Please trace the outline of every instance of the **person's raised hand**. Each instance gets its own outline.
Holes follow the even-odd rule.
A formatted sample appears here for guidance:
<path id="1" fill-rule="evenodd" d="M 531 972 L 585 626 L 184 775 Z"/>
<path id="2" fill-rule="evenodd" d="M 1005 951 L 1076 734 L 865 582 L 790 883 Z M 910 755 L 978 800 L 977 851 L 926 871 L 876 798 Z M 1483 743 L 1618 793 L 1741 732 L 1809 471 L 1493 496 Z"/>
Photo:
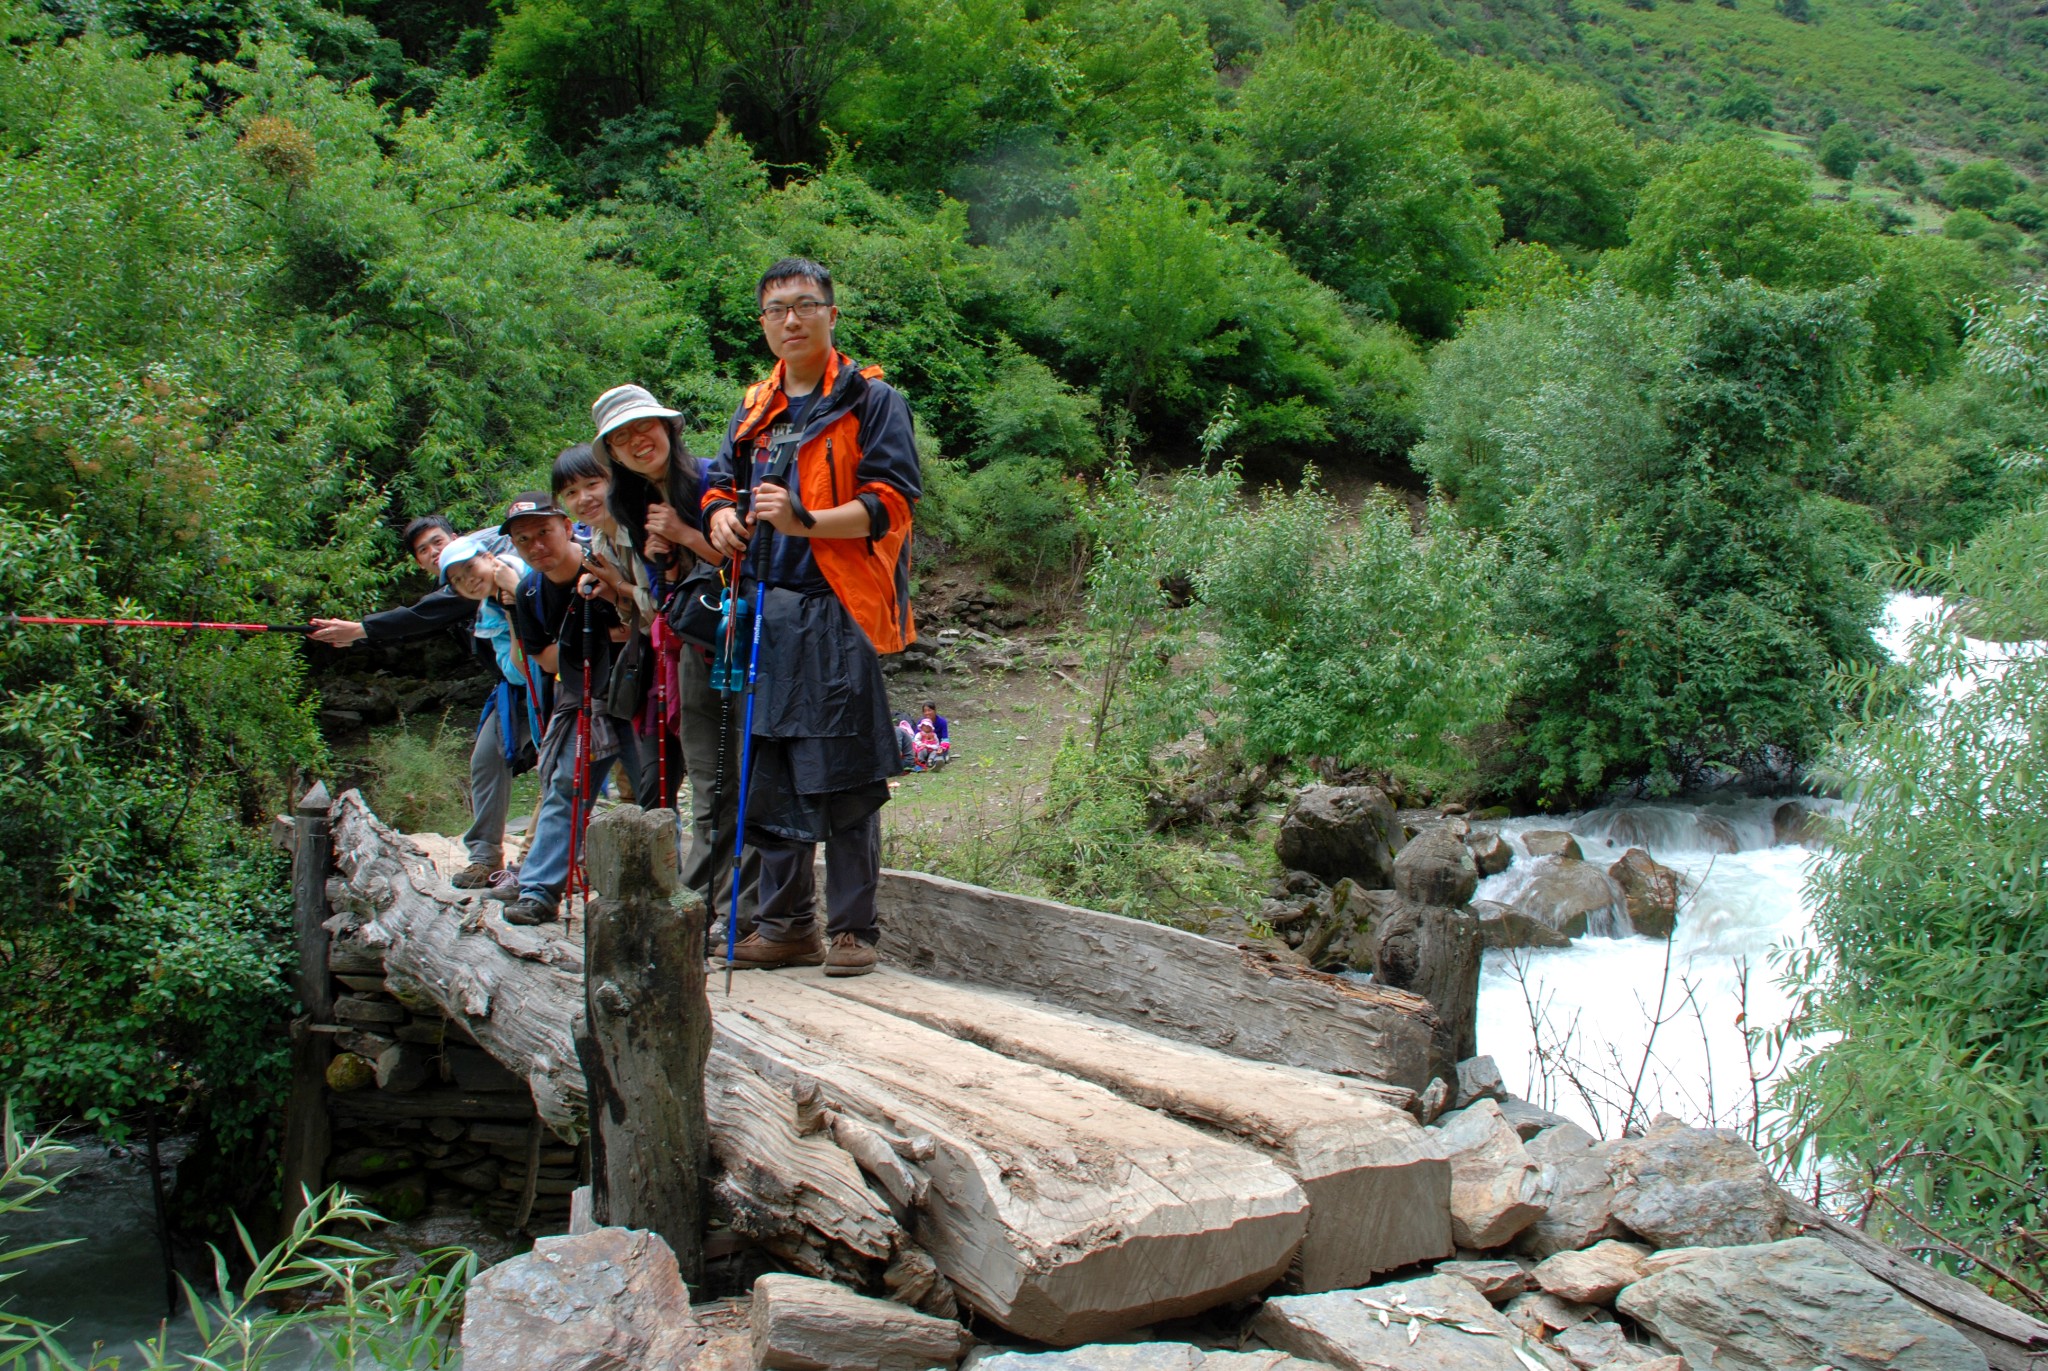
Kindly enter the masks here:
<path id="1" fill-rule="evenodd" d="M 649 559 L 658 563 L 664 562 L 673 550 L 673 544 L 657 534 L 649 533 L 644 546 L 645 554 Z"/>
<path id="2" fill-rule="evenodd" d="M 366 631 L 360 622 L 338 619 L 312 618 L 312 631 L 309 636 L 315 641 L 335 647 L 346 647 L 366 637 Z"/>
<path id="3" fill-rule="evenodd" d="M 748 525 L 752 519 L 744 521 L 733 507 L 727 506 L 716 510 L 711 519 L 710 541 L 713 549 L 722 558 L 736 557 L 745 550 L 750 536 Z"/>
<path id="4" fill-rule="evenodd" d="M 691 527 L 669 504 L 657 502 L 649 506 L 646 517 L 648 533 L 661 538 L 669 549 L 681 544 Z"/>

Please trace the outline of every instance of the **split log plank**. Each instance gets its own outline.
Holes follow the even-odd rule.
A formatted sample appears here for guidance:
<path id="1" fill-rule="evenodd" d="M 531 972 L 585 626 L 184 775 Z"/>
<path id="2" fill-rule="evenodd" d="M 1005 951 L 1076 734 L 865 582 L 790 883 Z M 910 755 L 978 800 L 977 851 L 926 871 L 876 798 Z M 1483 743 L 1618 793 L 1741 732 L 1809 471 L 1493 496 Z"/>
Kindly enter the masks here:
<path id="1" fill-rule="evenodd" d="M 882 953 L 890 962 L 916 973 L 1025 993 L 1049 1002 L 1243 1058 L 1377 1080 L 1420 1095 L 1436 1073 L 1431 1051 L 1438 1018 L 1425 998 L 1391 987 L 1360 985 L 1173 928 L 1029 897 L 1001 893 L 921 873 L 884 870 L 878 893 Z"/>
<path id="2" fill-rule="evenodd" d="M 911 1177 L 914 1233 L 967 1303 L 1013 1333 L 1060 1346 L 1094 1340 L 1146 1323 L 1192 1314 L 1265 1288 L 1284 1273 L 1307 1228 L 1307 1203 L 1300 1186 L 1260 1153 L 1203 1133 L 1064 1073 L 1017 1061 L 782 973 L 748 971 L 736 976 L 731 996 L 715 999 L 721 1037 L 759 1075 L 817 1103 L 812 1116 L 824 1128 L 846 1115 L 887 1141 Z"/>
<path id="3" fill-rule="evenodd" d="M 1300 1068 L 1247 1061 L 1094 1018 L 978 988 L 973 990 L 885 969 L 864 977 L 830 979 L 814 968 L 780 974 L 986 1047 L 1013 1061 L 1034 1063 L 1102 1086 L 1128 1101 L 1219 1132 L 1264 1152 L 1301 1184 L 1310 1208 L 1307 1234 L 1291 1274 L 1291 1283 L 1308 1292 L 1363 1286 L 1379 1273 L 1452 1254 L 1448 1166 L 1416 1120 L 1383 1099 L 1374 1086 Z"/>
<path id="4" fill-rule="evenodd" d="M 779 1225 L 776 1249 L 801 1270 L 880 1287 L 931 1312 L 943 1312 L 952 1289 L 1004 1327 L 1042 1341 L 1087 1340 L 1254 1292 L 1282 1274 L 1307 1225 L 1301 1187 L 1262 1156 L 1124 1102 L 1101 1088 L 1020 1063 L 767 972 L 739 977 L 731 1004 L 716 995 L 706 1089 L 713 1153 L 726 1167 L 718 1188 L 743 1234 Z M 504 927 L 495 906 L 448 889 L 421 849 L 382 825 L 353 792 L 336 805 L 337 929 L 382 950 L 392 993 L 430 999 L 504 1064 L 525 1075 L 542 1116 L 565 1139 L 581 1136 L 586 1097 L 569 1024 L 582 999 L 582 980 L 546 932 Z M 878 1138 L 917 1170 L 906 1205 L 855 1158 Z"/>

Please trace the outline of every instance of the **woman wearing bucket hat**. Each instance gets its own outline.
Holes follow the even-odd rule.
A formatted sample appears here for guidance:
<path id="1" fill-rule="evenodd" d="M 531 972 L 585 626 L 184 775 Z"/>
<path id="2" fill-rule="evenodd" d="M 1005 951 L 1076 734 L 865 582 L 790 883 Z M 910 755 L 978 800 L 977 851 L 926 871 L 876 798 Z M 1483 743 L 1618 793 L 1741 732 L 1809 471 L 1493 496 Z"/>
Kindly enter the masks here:
<path id="1" fill-rule="evenodd" d="M 593 404 L 594 452 L 612 467 L 611 516 L 641 556 L 664 604 L 673 597 L 718 596 L 719 578 L 714 555 L 698 524 L 709 460 L 691 457 L 684 446 L 682 416 L 636 384 L 606 390 Z M 685 772 L 691 780 L 692 845 L 681 878 L 722 917 L 731 907 L 731 848 L 738 796 L 737 761 L 741 746 L 741 722 L 710 686 L 710 653 L 673 635 L 667 620 L 656 619 L 659 670 L 672 671 L 669 715 L 663 726 L 679 734 Z M 759 859 L 751 850 L 743 861 L 740 927 L 751 928 Z M 723 725 L 728 784 L 716 784 Z"/>

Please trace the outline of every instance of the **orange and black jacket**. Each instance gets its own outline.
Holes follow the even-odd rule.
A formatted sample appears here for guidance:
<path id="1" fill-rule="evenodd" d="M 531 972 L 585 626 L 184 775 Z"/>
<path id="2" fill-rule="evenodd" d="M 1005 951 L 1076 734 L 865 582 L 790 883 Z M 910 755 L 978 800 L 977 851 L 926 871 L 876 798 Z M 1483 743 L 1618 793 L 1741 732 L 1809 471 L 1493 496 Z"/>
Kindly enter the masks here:
<path id="1" fill-rule="evenodd" d="M 898 652 L 916 639 L 909 594 L 911 511 L 922 490 L 909 407 L 901 394 L 881 379 L 880 367 L 862 368 L 843 354 L 835 353 L 804 421 L 792 484 L 804 508 L 820 512 L 857 500 L 868 509 L 870 525 L 866 538 L 830 539 L 771 538 L 766 565 L 755 569 L 769 585 L 804 590 L 813 567 L 882 654 Z M 767 465 L 769 436 L 789 406 L 782 389 L 783 367 L 779 362 L 771 376 L 748 389 L 708 474 L 702 504 L 706 528 L 716 509 L 734 504 L 741 481 L 751 488 Z"/>

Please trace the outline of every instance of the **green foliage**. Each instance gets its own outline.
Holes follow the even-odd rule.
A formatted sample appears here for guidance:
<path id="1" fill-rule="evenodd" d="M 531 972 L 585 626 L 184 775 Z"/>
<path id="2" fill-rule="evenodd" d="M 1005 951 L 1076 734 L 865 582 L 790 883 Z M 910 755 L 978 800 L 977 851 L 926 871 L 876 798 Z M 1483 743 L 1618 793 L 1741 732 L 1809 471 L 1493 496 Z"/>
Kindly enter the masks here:
<path id="1" fill-rule="evenodd" d="M 1710 113 L 1717 118 L 1745 124 L 1768 125 L 1776 112 L 1771 97 L 1746 73 L 1731 82 L 1724 94 L 1710 106 Z"/>
<path id="2" fill-rule="evenodd" d="M 1500 631 L 1528 645 L 1516 709 L 1522 749 L 1498 780 L 1552 801 L 1593 795 L 1622 778 L 1645 777 L 1652 790 L 1674 790 L 1726 767 L 1763 769 L 1814 754 L 1833 721 L 1823 679 L 1835 661 L 1870 659 L 1877 595 L 1859 573 L 1878 545 L 1868 518 L 1819 491 L 1832 461 L 1835 427 L 1866 332 L 1850 294 L 1779 294 L 1748 283 L 1689 283 L 1666 305 L 1601 284 L 1570 300 L 1490 315 L 1437 354 L 1424 414 L 1428 437 L 1415 454 L 1467 523 L 1498 530 L 1510 566 L 1498 585 Z"/>
<path id="3" fill-rule="evenodd" d="M 1472 87 L 1452 104 L 1453 118 L 1476 185 L 1496 190 L 1504 235 L 1515 240 L 1594 249 L 1624 244 L 1636 197 L 1650 173 L 1633 137 L 1592 91 L 1519 68 L 1494 68 L 1474 64 L 1467 72 Z"/>
<path id="4" fill-rule="evenodd" d="M 1070 221 L 1054 260 L 1058 290 L 1047 319 L 1079 362 L 1093 369 L 1103 398 L 1144 419 L 1168 421 L 1183 434 L 1234 385 L 1251 400 L 1240 415 L 1248 446 L 1294 449 L 1342 439 L 1365 449 L 1390 447 L 1406 426 L 1416 372 L 1412 351 L 1398 335 L 1348 316 L 1332 293 L 1304 278 L 1277 247 L 1184 191 L 1157 155 L 1141 152 L 1127 169 L 1101 171 L 1082 189 L 1079 213 Z"/>
<path id="5" fill-rule="evenodd" d="M 1239 516 L 1195 572 L 1195 586 L 1219 633 L 1217 731 L 1241 742 L 1247 759 L 1329 757 L 1346 767 L 1399 773 L 1441 790 L 1470 778 L 1472 735 L 1503 717 L 1513 678 L 1513 655 L 1491 627 L 1495 611 L 1489 590 L 1502 569 L 1491 542 L 1473 539 L 1437 506 L 1425 536 L 1416 537 L 1405 508 L 1390 498 L 1374 499 L 1350 515 L 1318 487 L 1313 471 L 1297 492 L 1266 491 L 1254 513 Z"/>
<path id="6" fill-rule="evenodd" d="M 1847 123 L 1838 122 L 1831 125 L 1823 132 L 1816 145 L 1816 160 L 1829 174 L 1842 179 L 1851 179 L 1866 155 L 1867 145 L 1861 134 Z"/>
<path id="7" fill-rule="evenodd" d="M 364 786 L 365 797 L 378 817 L 404 832 L 460 833 L 468 824 L 468 759 L 475 736 L 467 723 L 446 715 L 428 725 L 404 721 L 372 733 L 365 758 L 371 777 Z"/>
<path id="8" fill-rule="evenodd" d="M 228 1259 L 218 1248 L 212 1249 L 215 1290 L 209 1298 L 181 1278 L 198 1349 L 175 1348 L 169 1328 L 128 1354 L 96 1354 L 79 1361 L 59 1339 L 60 1328 L 0 1307 L 0 1364 L 56 1371 L 162 1371 L 199 1366 L 229 1371 L 254 1371 L 306 1356 L 309 1341 L 323 1363 L 338 1368 L 440 1368 L 455 1365 L 462 1297 L 478 1268 L 476 1255 L 460 1248 L 429 1250 L 413 1267 L 389 1273 L 392 1258 L 349 1235 L 384 1221 L 336 1187 L 311 1197 L 287 1236 L 275 1247 L 261 1251 L 238 1222 L 236 1260 L 249 1270 L 239 1283 L 231 1279 Z M 11 1112 L 7 1119 L 4 1171 L 0 1171 L 0 1216 L 31 1211 L 61 1188 L 63 1179 L 49 1174 L 72 1150 L 46 1136 L 28 1141 L 15 1132 Z M 67 1244 L 58 1243 L 0 1253 L 0 1261 L 23 1261 Z"/>
<path id="9" fill-rule="evenodd" d="M 1392 27 L 1356 17 L 1344 22 L 1319 9 L 1302 16 L 1290 43 L 1270 51 L 1238 92 L 1236 119 L 1243 141 L 1229 150 L 1239 164 L 1232 191 L 1278 232 L 1303 270 L 1376 314 L 1433 337 L 1447 334 L 1468 296 L 1489 275 L 1492 246 L 1501 235 L 1501 213 L 1461 156 L 1457 132 L 1440 112 L 1456 88 L 1456 70 L 1425 43 Z M 1512 164 L 1518 190 L 1533 192 L 1521 208 L 1531 210 L 1546 174 L 1538 156 Z"/>
<path id="10" fill-rule="evenodd" d="M 1841 210 L 1811 203 L 1806 166 L 1743 137 L 1718 142 L 1652 181 L 1644 190 L 1629 232 L 1629 246 L 1617 255 L 1617 275 L 1634 288 L 1662 293 L 1674 290 L 1683 272 L 1716 269 L 1729 278 L 1748 277 L 1765 285 L 1804 288 L 1838 285 L 1858 279 L 1873 266 L 1872 234 Z"/>
<path id="11" fill-rule="evenodd" d="M 1995 212 L 2012 196 L 2022 188 L 2022 182 L 2002 160 L 1993 158 L 1970 162 L 1944 178 L 1941 188 L 1942 199 L 1953 208 Z"/>
<path id="12" fill-rule="evenodd" d="M 1805 997 L 1801 1026 L 1816 1046 L 1779 1090 L 1788 1156 L 1816 1156 L 1867 1204 L 1874 1231 L 1926 1249 L 1937 1262 L 2021 1303 L 2048 1284 L 2048 1256 L 2038 1236 L 2048 1215 L 2048 1109 L 2038 1085 L 2048 1067 L 2048 1030 L 2039 1011 L 2048 991 L 2048 901 L 2040 878 L 2048 857 L 2048 765 L 2040 722 L 2048 713 L 2048 660 L 2033 650 L 1991 654 L 1962 634 L 2036 637 L 2048 623 L 2048 514 L 2036 505 L 1987 529 L 1963 553 L 1903 568 L 1907 586 L 1948 596 L 1951 607 L 1919 633 L 1904 664 L 1843 674 L 1840 685 L 1857 718 L 1837 757 L 1858 806 L 1836 841 L 1838 855 L 1814 873 L 1816 946 L 1792 958 L 1788 972 Z"/>

